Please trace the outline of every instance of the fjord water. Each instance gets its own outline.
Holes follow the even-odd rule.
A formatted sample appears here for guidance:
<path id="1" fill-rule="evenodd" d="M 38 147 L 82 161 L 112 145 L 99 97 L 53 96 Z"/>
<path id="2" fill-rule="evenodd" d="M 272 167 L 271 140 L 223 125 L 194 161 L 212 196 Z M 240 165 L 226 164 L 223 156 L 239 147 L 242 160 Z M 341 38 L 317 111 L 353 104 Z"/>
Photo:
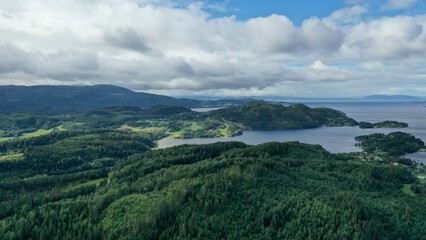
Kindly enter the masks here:
<path id="1" fill-rule="evenodd" d="M 204 144 L 222 141 L 241 141 L 248 144 L 258 144 L 273 141 L 283 142 L 284 141 L 297 141 L 312 144 L 319 144 L 329 151 L 334 153 L 360 151 L 355 145 L 354 137 L 373 133 L 388 133 L 396 131 L 408 132 L 412 134 L 426 142 L 426 103 L 405 102 L 316 102 L 314 103 L 303 103 L 311 107 L 328 107 L 343 111 L 350 117 L 358 121 L 378 122 L 388 120 L 394 120 L 408 123 L 410 128 L 398 129 L 361 129 L 357 127 L 324 127 L 311 129 L 289 130 L 261 131 L 244 131 L 243 135 L 229 138 L 209 138 L 179 139 L 167 138 L 163 139 L 158 142 L 159 148 L 164 148 L 184 144 Z M 417 153 L 409 155 L 409 157 L 422 162 L 426 164 L 426 153 Z"/>

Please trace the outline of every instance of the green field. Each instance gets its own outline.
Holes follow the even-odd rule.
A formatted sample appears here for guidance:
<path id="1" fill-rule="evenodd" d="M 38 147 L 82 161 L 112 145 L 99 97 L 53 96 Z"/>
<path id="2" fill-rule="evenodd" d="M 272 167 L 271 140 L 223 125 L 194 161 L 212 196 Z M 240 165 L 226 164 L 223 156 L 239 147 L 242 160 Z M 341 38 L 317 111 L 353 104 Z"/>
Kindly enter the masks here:
<path id="1" fill-rule="evenodd" d="M 99 179 L 91 180 L 89 181 L 77 184 L 74 184 L 66 187 L 61 190 L 66 191 L 72 191 L 79 188 L 83 187 L 92 186 L 99 186 L 99 185 L 102 181 L 106 179 L 107 178 L 101 178 Z"/>
<path id="2" fill-rule="evenodd" d="M 0 142 L 3 142 L 16 139 L 26 139 L 34 137 L 37 137 L 49 134 L 53 132 L 54 131 L 63 131 L 68 130 L 61 125 L 59 126 L 54 128 L 48 129 L 39 129 L 36 131 L 22 134 L 22 136 L 16 137 L 4 137 L 0 138 Z"/>
<path id="3" fill-rule="evenodd" d="M 40 129 L 34 132 L 28 133 L 23 134 L 20 138 L 26 139 L 27 138 L 36 137 L 49 134 L 50 133 L 54 130 L 52 129 Z"/>
<path id="4" fill-rule="evenodd" d="M 404 184 L 403 189 L 402 187 L 402 191 L 406 194 L 410 196 L 414 196 L 413 197 L 417 195 L 412 191 L 410 187 L 411 187 L 411 184 Z"/>
<path id="5" fill-rule="evenodd" d="M 24 153 L 12 153 L 14 154 L 3 155 L 5 156 L 0 156 L 0 161 L 2 161 L 15 160 L 22 159 L 24 155 L 22 154 Z"/>
<path id="6" fill-rule="evenodd" d="M 143 132 L 144 130 L 143 128 L 130 126 L 128 125 L 123 125 L 118 129 L 121 130 L 128 130 L 134 132 Z"/>
<path id="7" fill-rule="evenodd" d="M 180 130 L 179 131 L 171 132 L 171 136 L 174 138 L 186 138 L 187 135 L 197 131 L 202 131 L 203 129 L 203 127 L 197 122 L 190 122 L 189 124 Z"/>
<path id="8" fill-rule="evenodd" d="M 229 122 L 211 122 L 195 121 L 190 122 L 186 122 L 184 127 L 183 127 L 178 131 L 170 132 L 170 135 L 174 138 L 187 138 L 208 137 L 230 137 L 238 135 L 243 132 L 241 127 L 233 123 Z"/>
<path id="9" fill-rule="evenodd" d="M 14 137 L 1 137 L 0 140 L 0 142 L 3 142 L 14 139 Z"/>
<path id="10" fill-rule="evenodd" d="M 135 127 L 127 125 L 123 125 L 118 129 L 121 130 L 128 130 L 137 133 L 150 133 L 165 132 L 166 130 L 166 128 L 164 127 Z"/>
<path id="11" fill-rule="evenodd" d="M 235 136 L 235 132 L 231 129 L 230 125 L 226 124 L 225 127 L 226 128 L 223 128 L 219 129 L 220 135 L 223 137 L 231 137 Z"/>

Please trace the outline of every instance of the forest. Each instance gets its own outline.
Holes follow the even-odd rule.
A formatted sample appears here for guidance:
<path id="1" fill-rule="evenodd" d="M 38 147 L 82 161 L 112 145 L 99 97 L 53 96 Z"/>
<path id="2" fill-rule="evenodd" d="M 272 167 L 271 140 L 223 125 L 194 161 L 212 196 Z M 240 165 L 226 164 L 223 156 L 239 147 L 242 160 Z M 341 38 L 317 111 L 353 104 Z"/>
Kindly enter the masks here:
<path id="1" fill-rule="evenodd" d="M 249 103 L 246 107 L 253 108 L 253 113 L 240 115 L 239 120 L 226 118 L 227 109 L 209 113 L 197 113 L 185 108 L 164 105 L 146 109 L 135 107 L 110 107 L 82 113 L 54 114 L 38 114 L 20 113 L 0 115 L 3 139 L 0 143 L 0 236 L 6 240 L 32 239 L 248 239 L 421 239 L 426 233 L 426 188 L 424 180 L 417 177 L 426 175 L 425 167 L 398 156 L 424 148 L 424 143 L 413 136 L 399 132 L 383 135 L 359 136 L 357 140 L 364 151 L 360 153 L 331 154 L 318 145 L 310 145 L 297 142 L 278 143 L 274 142 L 253 146 L 238 142 L 217 143 L 206 145 L 183 145 L 166 149 L 155 149 L 157 140 L 171 134 L 185 134 L 186 129 L 191 132 L 228 128 L 242 129 L 249 126 L 251 117 L 266 117 L 262 109 L 275 114 L 275 107 L 283 114 L 295 113 L 294 121 L 300 117 L 297 113 L 303 112 L 310 116 L 303 119 L 327 125 L 355 123 L 342 113 L 328 109 L 313 109 L 300 105 L 281 108 L 270 104 Z M 388 161 L 378 161 L 364 157 L 377 152 L 393 157 Z M 285 126 L 273 122 L 270 126 Z"/>
<path id="2" fill-rule="evenodd" d="M 394 132 L 386 135 L 379 133 L 369 135 L 361 136 L 356 137 L 355 140 L 358 141 L 358 145 L 367 153 L 379 152 L 383 152 L 387 153 L 392 156 L 401 156 L 408 153 L 413 153 L 426 148 L 422 140 L 410 134 L 401 132 Z"/>
<path id="3" fill-rule="evenodd" d="M 318 145 L 309 145 L 296 142 L 266 144 L 250 146 L 238 142 L 220 143 L 205 145 L 186 145 L 161 150 L 147 151 L 153 143 L 147 138 L 107 131 L 89 132 L 63 132 L 12 143 L 2 143 L 1 148 L 11 152 L 30 146 L 29 150 L 24 152 L 21 159 L 0 162 L 2 171 L 0 177 L 0 235 L 5 239 L 271 239 L 283 238 L 302 239 L 420 239 L 425 235 L 426 187 L 407 167 L 383 164 L 376 162 L 361 162 L 356 156 L 331 154 Z M 98 141 L 92 144 L 88 140 L 96 136 Z M 408 187 L 409 192 L 402 190 Z"/>
<path id="4" fill-rule="evenodd" d="M 329 108 L 311 108 L 302 104 L 294 104 L 286 106 L 279 104 L 266 103 L 262 101 L 253 101 L 241 106 L 237 106 L 225 108 L 210 112 L 209 115 L 222 118 L 234 122 L 241 123 L 251 129 L 260 130 L 272 130 L 295 129 L 314 128 L 322 126 L 354 126 L 358 125 L 358 122 L 346 116 L 346 114 L 340 111 Z"/>

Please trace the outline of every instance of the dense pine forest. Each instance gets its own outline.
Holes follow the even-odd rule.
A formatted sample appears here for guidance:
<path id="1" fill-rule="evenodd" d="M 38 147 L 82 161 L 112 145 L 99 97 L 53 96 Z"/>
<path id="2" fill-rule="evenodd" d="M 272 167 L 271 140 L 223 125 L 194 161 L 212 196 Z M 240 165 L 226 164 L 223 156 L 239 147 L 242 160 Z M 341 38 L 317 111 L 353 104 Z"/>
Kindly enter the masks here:
<path id="1" fill-rule="evenodd" d="M 273 239 L 280 238 L 303 239 L 421 239 L 426 233 L 424 216 L 426 207 L 426 189 L 407 167 L 360 161 L 350 155 L 332 155 L 317 145 L 308 145 L 295 142 L 283 143 L 273 143 L 251 146 L 236 142 L 194 146 L 181 146 L 162 150 L 146 151 L 150 144 L 149 140 L 130 135 L 126 137 L 110 132 L 96 133 L 86 132 L 80 137 L 59 135 L 37 138 L 33 143 L 39 148 L 45 147 L 47 151 L 25 152 L 23 159 L 11 163 L 1 162 L 1 217 L 0 232 L 4 239 L 247 239 Z M 99 134 L 99 144 L 89 145 L 85 141 L 93 134 Z M 51 158 L 57 154 L 76 156 L 73 160 L 69 159 L 67 165 L 63 165 L 63 158 Z M 22 143 L 7 147 L 11 149 L 22 147 L 27 143 Z M 410 188 L 410 195 L 403 190 L 406 185 Z M 41 155 L 33 159 L 35 152 Z M 117 149 L 132 149 L 123 152 Z"/>
<path id="2" fill-rule="evenodd" d="M 238 142 L 218 143 L 206 145 L 184 145 L 166 149 L 155 149 L 156 140 L 171 134 L 182 134 L 186 131 L 223 131 L 228 128 L 242 129 L 247 126 L 249 115 L 242 115 L 242 121 L 227 119 L 224 110 L 207 114 L 197 113 L 181 107 L 159 106 L 143 110 L 133 107 L 111 107 L 83 113 L 52 115 L 20 113 L 1 116 L 2 136 L 0 143 L 0 237 L 5 240 L 20 239 L 421 239 L 425 237 L 426 191 L 425 181 L 417 176 L 425 176 L 424 166 L 398 156 L 425 147 L 423 142 L 408 134 L 370 135 L 357 138 L 364 153 L 331 154 L 318 145 L 309 145 L 296 142 L 280 143 L 269 143 L 253 146 Z M 340 120 L 346 115 L 333 110 L 315 110 L 298 105 L 294 107 L 284 107 L 283 111 L 296 113 L 305 108 L 307 116 L 317 116 L 325 124 L 330 121 L 328 113 L 338 114 Z M 281 107 L 252 103 L 245 107 L 254 107 L 250 116 L 269 117 L 258 113 Z"/>

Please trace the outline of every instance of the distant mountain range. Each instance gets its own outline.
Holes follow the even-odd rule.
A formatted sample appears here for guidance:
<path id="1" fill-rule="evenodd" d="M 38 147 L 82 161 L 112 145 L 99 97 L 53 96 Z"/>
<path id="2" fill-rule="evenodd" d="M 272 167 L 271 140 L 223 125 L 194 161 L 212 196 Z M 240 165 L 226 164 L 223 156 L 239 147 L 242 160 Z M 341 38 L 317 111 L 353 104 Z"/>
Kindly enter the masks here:
<path id="1" fill-rule="evenodd" d="M 232 99 L 210 100 L 201 100 L 178 98 L 141 92 L 135 92 L 128 89 L 112 85 L 76 86 L 53 86 L 41 85 L 39 86 L 0 86 L 0 113 L 21 112 L 48 113 L 82 112 L 112 106 L 135 106 L 143 108 L 147 108 L 157 105 L 173 105 L 191 108 L 210 107 L 216 107 L 234 105 L 240 105 L 252 100 L 250 99 Z"/>
<path id="2" fill-rule="evenodd" d="M 170 104 L 189 107 L 199 105 L 201 101 L 186 99 L 177 99 L 170 97 L 152 94 L 134 92 L 125 88 L 109 85 L 96 85 L 94 86 L 0 86 L 0 112 L 53 112 L 57 113 L 85 111 L 115 105 L 120 105 L 146 107 L 161 104 Z"/>
<path id="3" fill-rule="evenodd" d="M 426 101 L 426 97 L 419 96 L 401 95 L 368 95 L 370 96 L 350 97 L 328 97 L 324 98 L 316 97 L 297 97 L 275 96 L 251 96 L 246 98 L 252 100 L 257 100 L 261 99 L 265 101 L 273 102 L 290 103 L 302 103 L 325 102 L 396 102 L 405 102 Z M 206 97 L 198 98 L 197 99 L 216 101 L 223 99 L 219 97 Z M 230 98 L 224 98 L 225 101 L 228 102 L 232 100 L 242 100 L 237 97 L 229 99 Z"/>
<path id="4" fill-rule="evenodd" d="M 421 97 L 405 95 L 373 95 L 365 97 L 365 99 L 372 100 L 376 100 L 393 101 L 419 101 L 426 100 L 426 98 L 425 97 Z"/>
<path id="5" fill-rule="evenodd" d="M 217 107 L 242 105 L 255 99 L 249 98 L 240 99 L 236 98 L 228 99 L 217 99 L 205 100 L 182 98 L 175 98 L 167 96 L 132 91 L 128 89 L 112 85 L 78 86 L 53 86 L 41 85 L 39 86 L 0 86 L 0 113 L 21 112 L 48 113 L 55 113 L 78 112 L 92 110 L 112 106 L 135 106 L 143 108 L 147 108 L 157 105 L 172 105 L 190 108 L 211 107 Z M 265 100 L 289 102 L 340 101 L 357 101 L 361 100 L 370 101 L 422 101 L 426 98 L 399 95 L 395 96 L 376 95 L 362 98 L 334 98 L 330 99 L 308 98 L 298 98 L 274 97 Z"/>
<path id="6" fill-rule="evenodd" d="M 299 103 L 322 102 L 399 102 L 422 101 L 426 101 L 426 97 L 413 96 L 405 95 L 372 95 L 368 96 L 357 97 L 343 98 L 315 98 L 293 97 L 281 97 L 277 96 L 264 98 L 266 99 L 264 100 L 279 102 Z M 255 98 L 257 97 L 252 97 Z"/>

